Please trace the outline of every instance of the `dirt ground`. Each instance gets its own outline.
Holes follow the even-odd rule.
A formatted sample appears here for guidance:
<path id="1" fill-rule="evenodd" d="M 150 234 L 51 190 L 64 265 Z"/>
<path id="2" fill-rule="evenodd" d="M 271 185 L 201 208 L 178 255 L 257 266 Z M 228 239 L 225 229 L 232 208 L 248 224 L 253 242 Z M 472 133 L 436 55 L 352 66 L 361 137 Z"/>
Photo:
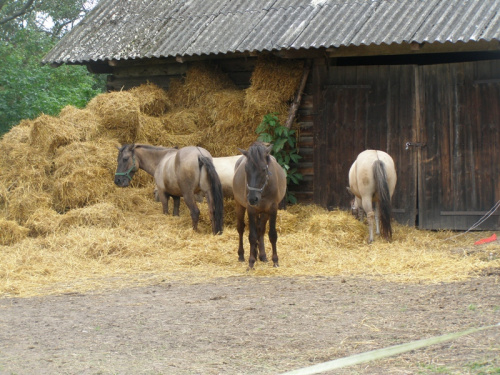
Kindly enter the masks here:
<path id="1" fill-rule="evenodd" d="M 204 283 L 164 282 L 151 286 L 108 292 L 25 298 L 0 299 L 0 374 L 275 374 L 354 354 L 470 328 L 500 323 L 500 279 L 497 271 L 489 275 L 463 282 L 429 285 L 401 284 L 353 278 L 328 277 L 314 278 L 267 278 L 250 276 L 212 280 Z M 500 326 L 447 342 L 377 361 L 329 372 L 334 374 L 500 374 Z"/>

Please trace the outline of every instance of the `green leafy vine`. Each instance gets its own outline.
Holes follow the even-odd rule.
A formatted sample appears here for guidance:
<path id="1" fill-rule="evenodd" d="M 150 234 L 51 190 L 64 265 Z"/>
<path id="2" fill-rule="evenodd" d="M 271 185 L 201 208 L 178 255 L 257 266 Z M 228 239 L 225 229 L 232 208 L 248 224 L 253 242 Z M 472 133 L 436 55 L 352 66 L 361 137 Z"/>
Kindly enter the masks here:
<path id="1" fill-rule="evenodd" d="M 288 128 L 280 124 L 279 120 L 276 113 L 270 113 L 264 116 L 263 120 L 257 127 L 256 132 L 258 135 L 258 141 L 269 143 L 273 145 L 272 154 L 284 169 L 286 173 L 287 183 L 287 187 L 291 183 L 298 184 L 303 178 L 302 174 L 295 167 L 291 167 L 292 163 L 297 164 L 301 156 L 298 154 L 296 136 L 296 131 Z M 287 189 L 286 201 L 292 204 L 297 202 L 296 196 Z"/>

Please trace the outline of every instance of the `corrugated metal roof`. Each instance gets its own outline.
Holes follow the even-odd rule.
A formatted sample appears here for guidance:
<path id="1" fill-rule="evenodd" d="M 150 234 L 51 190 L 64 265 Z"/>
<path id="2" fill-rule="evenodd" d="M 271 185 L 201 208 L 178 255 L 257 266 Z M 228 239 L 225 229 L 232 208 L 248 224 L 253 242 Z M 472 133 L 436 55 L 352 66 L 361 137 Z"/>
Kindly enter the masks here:
<path id="1" fill-rule="evenodd" d="M 217 0 L 101 0 L 92 12 L 58 43 L 44 59 L 42 63 L 82 63 L 96 61 L 159 57 L 206 55 L 240 52 L 289 50 L 312 48 L 411 43 L 471 42 L 500 40 L 500 0 Z"/>

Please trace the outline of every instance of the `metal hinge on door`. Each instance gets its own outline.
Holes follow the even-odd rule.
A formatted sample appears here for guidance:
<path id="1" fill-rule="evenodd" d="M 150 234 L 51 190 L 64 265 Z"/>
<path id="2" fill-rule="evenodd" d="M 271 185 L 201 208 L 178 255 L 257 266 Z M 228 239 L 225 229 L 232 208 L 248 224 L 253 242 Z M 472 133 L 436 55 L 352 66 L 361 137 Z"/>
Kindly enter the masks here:
<path id="1" fill-rule="evenodd" d="M 406 142 L 406 146 L 405 149 L 408 150 L 409 150 L 410 147 L 425 147 L 426 145 L 426 143 L 422 142 Z"/>

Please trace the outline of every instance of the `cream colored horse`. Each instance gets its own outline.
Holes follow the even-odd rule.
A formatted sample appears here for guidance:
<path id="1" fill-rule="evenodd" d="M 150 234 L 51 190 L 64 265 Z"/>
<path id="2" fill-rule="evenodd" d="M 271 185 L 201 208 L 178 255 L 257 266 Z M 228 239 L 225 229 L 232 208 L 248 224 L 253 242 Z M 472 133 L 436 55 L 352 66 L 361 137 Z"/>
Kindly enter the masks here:
<path id="1" fill-rule="evenodd" d="M 236 156 L 218 157 L 214 157 L 212 160 L 215 168 L 217 172 L 222 186 L 223 192 L 224 197 L 234 197 L 233 190 L 233 179 L 235 170 L 235 166 L 238 160 L 244 156 L 240 155 L 234 155 Z"/>
<path id="2" fill-rule="evenodd" d="M 390 155 L 380 150 L 367 150 L 360 153 L 350 169 L 349 174 L 349 190 L 355 197 L 353 209 L 363 209 L 367 215 L 369 230 L 369 243 L 373 242 L 373 220 L 375 216 L 376 228 L 376 233 L 380 235 L 379 217 L 382 225 L 382 236 L 387 239 L 392 239 L 392 231 L 391 222 L 392 214 L 391 199 L 396 185 L 397 177 L 394 162 Z M 375 213 L 372 207 L 375 202 Z"/>

